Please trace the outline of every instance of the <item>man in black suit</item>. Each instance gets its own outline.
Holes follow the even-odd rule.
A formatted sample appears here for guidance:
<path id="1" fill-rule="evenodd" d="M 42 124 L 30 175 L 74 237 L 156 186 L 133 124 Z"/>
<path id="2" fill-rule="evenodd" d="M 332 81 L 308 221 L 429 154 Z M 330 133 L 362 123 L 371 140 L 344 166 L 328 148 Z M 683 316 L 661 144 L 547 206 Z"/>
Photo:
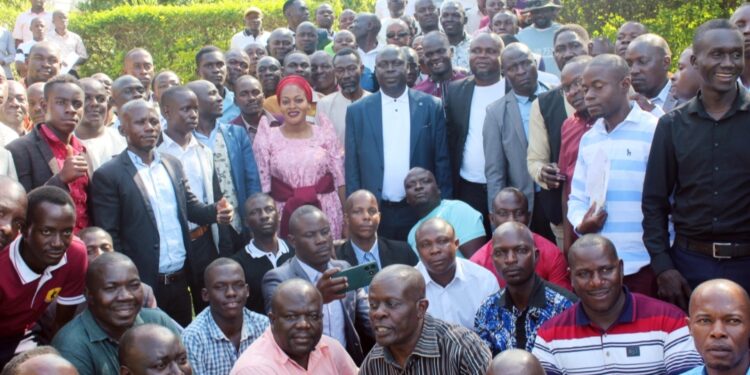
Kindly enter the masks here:
<path id="1" fill-rule="evenodd" d="M 471 41 L 469 52 L 469 62 L 472 76 L 449 84 L 445 99 L 446 107 L 446 129 L 453 180 L 453 188 L 456 198 L 467 203 L 482 214 L 486 232 L 490 234 L 487 188 L 485 173 L 482 132 L 487 106 L 505 95 L 505 79 L 501 80 L 500 57 L 504 44 L 498 35 L 483 32 Z"/>
<path id="2" fill-rule="evenodd" d="M 188 221 L 203 225 L 215 223 L 230 224 L 233 214 L 233 208 L 223 200 L 215 204 L 202 204 L 191 191 L 181 163 L 175 158 L 167 154 L 161 155 L 155 150 L 160 132 L 159 115 L 153 105 L 141 98 L 127 103 L 120 109 L 121 132 L 126 136 L 128 148 L 118 156 L 103 165 L 94 173 L 91 198 L 95 224 L 110 233 L 113 239 L 115 250 L 129 256 L 139 269 L 142 281 L 152 286 L 159 306 L 182 326 L 187 326 L 191 320 L 191 301 L 188 289 L 192 274 L 204 271 L 197 268 L 191 258 L 196 256 L 191 250 L 192 235 L 188 229 Z M 199 292 L 195 285 L 190 285 L 192 291 Z"/>
<path id="3" fill-rule="evenodd" d="M 244 222 L 252 234 L 252 238 L 246 246 L 232 256 L 243 268 L 249 291 L 249 296 L 246 302 L 246 307 L 254 312 L 265 314 L 264 303 L 262 292 L 262 279 L 267 272 L 280 266 L 295 255 L 293 247 L 285 240 L 278 238 L 279 220 L 279 212 L 273 198 L 265 193 L 257 193 L 250 196 L 244 203 Z"/>
<path id="4" fill-rule="evenodd" d="M 332 259 L 333 249 L 333 238 L 328 219 L 321 210 L 313 206 L 306 205 L 299 208 L 291 215 L 289 223 L 289 240 L 297 253 L 294 257 L 278 268 L 267 272 L 263 279 L 263 294 L 266 311 L 270 311 L 272 298 L 279 285 L 289 279 L 300 278 L 312 282 L 323 296 L 324 333 L 340 342 L 358 366 L 373 344 L 373 336 L 369 318 L 369 307 L 366 293 L 361 289 L 340 293 L 348 287 L 346 277 L 333 277 L 337 272 L 350 267 L 349 263 L 341 260 Z"/>
<path id="5" fill-rule="evenodd" d="M 377 235 L 377 230 L 380 223 L 380 213 L 376 196 L 367 190 L 358 190 L 351 194 L 346 201 L 344 208 L 344 218 L 349 230 L 349 240 L 336 248 L 337 259 L 345 261 L 352 265 L 356 265 L 376 261 L 380 270 L 392 264 L 403 264 L 414 266 L 419 262 L 415 253 L 406 242 L 391 240 Z"/>

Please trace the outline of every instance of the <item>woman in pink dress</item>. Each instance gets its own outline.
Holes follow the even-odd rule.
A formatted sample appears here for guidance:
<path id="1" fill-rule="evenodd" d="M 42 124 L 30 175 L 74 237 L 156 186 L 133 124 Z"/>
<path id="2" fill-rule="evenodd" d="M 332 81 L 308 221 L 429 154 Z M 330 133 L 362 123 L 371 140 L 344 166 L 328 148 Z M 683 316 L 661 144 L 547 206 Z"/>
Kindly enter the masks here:
<path id="1" fill-rule="evenodd" d="M 288 220 L 294 209 L 307 204 L 314 205 L 322 209 L 330 221 L 332 234 L 335 239 L 342 238 L 343 218 L 342 204 L 344 196 L 343 149 L 338 140 L 331 122 L 323 115 L 318 116 L 318 125 L 309 122 L 306 115 L 312 98 L 312 89 L 305 79 L 299 76 L 294 75 L 283 78 L 278 84 L 276 93 L 283 117 L 283 124 L 272 128 L 265 117 L 260 121 L 253 148 L 260 175 L 262 190 L 270 193 L 275 200 L 282 215 L 280 229 L 280 237 L 285 238 L 288 232 Z"/>

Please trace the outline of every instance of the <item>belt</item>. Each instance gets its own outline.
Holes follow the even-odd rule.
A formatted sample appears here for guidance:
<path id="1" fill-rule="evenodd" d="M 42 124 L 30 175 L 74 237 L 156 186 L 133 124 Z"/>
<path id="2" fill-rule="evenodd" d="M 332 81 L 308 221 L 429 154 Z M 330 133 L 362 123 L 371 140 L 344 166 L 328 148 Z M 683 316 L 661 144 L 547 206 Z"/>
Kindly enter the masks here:
<path id="1" fill-rule="evenodd" d="M 205 234 L 209 230 L 209 226 L 208 225 L 204 225 L 197 228 L 190 232 L 190 241 L 194 241 L 198 239 Z"/>
<path id="2" fill-rule="evenodd" d="M 727 259 L 750 256 L 750 243 L 715 242 L 705 242 L 692 240 L 678 234 L 675 239 L 675 244 L 679 247 L 718 259 Z"/>
<path id="3" fill-rule="evenodd" d="M 480 188 L 482 188 L 486 193 L 487 189 L 487 184 L 485 183 L 478 183 L 470 181 L 467 180 L 462 177 L 460 177 L 460 183 L 463 184 Z"/>
<path id="4" fill-rule="evenodd" d="M 175 272 L 166 274 L 160 273 L 157 276 L 157 285 L 168 285 L 173 284 L 180 281 L 184 279 L 185 275 L 184 272 L 184 268 Z"/>
<path id="5" fill-rule="evenodd" d="M 392 201 L 382 200 L 379 204 L 383 207 L 407 207 L 408 205 L 406 201 L 406 199 L 404 199 L 400 201 Z"/>

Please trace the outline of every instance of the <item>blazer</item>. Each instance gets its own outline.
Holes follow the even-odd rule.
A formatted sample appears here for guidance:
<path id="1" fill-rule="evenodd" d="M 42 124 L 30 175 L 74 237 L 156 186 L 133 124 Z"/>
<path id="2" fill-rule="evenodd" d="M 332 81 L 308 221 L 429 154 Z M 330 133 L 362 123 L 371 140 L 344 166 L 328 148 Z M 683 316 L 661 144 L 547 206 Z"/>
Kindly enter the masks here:
<path id="1" fill-rule="evenodd" d="M 104 164 L 93 173 L 91 198 L 94 223 L 112 235 L 114 249 L 130 257 L 138 268 L 142 281 L 152 286 L 156 285 L 158 271 L 160 248 L 160 240 L 153 209 L 142 181 L 126 150 L 119 155 Z M 200 225 L 212 224 L 216 222 L 216 211 L 215 204 L 203 204 L 191 191 L 181 163 L 171 155 L 160 154 L 162 162 L 171 179 L 177 201 L 178 215 L 185 245 L 188 270 L 194 275 L 204 272 L 190 262 L 192 255 L 188 226 L 188 220 Z"/>
<path id="2" fill-rule="evenodd" d="M 488 205 L 490 212 L 492 212 L 492 201 L 496 194 L 504 188 L 510 186 L 518 188 L 525 194 L 529 203 L 529 210 L 533 212 L 534 185 L 526 165 L 528 143 L 525 133 L 516 95 L 511 92 L 488 106 L 483 129 L 483 140 L 485 159 L 485 173 L 487 181 Z"/>
<path id="3" fill-rule="evenodd" d="M 416 254 L 412 249 L 407 242 L 391 240 L 379 236 L 377 239 L 378 249 L 378 254 L 382 268 L 386 267 L 393 264 L 403 264 L 411 266 L 415 266 L 419 260 Z M 359 265 L 351 240 L 347 240 L 346 242 L 336 248 L 336 253 L 337 259 L 345 261 L 353 266 Z"/>
<path id="4" fill-rule="evenodd" d="M 69 191 L 68 185 L 62 181 L 59 174 L 60 170 L 52 152 L 52 151 L 40 132 L 40 128 L 41 124 L 36 124 L 29 133 L 13 141 L 6 145 L 6 149 L 11 153 L 17 174 L 19 183 L 25 188 L 27 192 L 37 187 L 45 185 L 53 185 Z M 92 172 L 92 163 L 85 151 L 82 155 L 86 158 L 89 165 L 89 177 Z"/>
<path id="5" fill-rule="evenodd" d="M 372 340 L 373 336 L 369 318 L 369 306 L 366 294 L 362 288 L 358 290 L 347 292 L 345 297 L 342 301 L 345 313 L 345 335 L 347 343 L 346 350 L 358 366 L 363 360 L 365 355 L 374 344 Z M 295 278 L 305 279 L 311 282 L 296 256 L 278 268 L 268 271 L 263 278 L 262 289 L 266 312 L 270 311 L 272 297 L 278 285 L 287 280 Z M 344 269 L 351 267 L 348 262 L 333 259 L 329 262 L 329 266 Z"/>
<path id="6" fill-rule="evenodd" d="M 239 207 L 235 208 L 236 212 L 244 219 L 244 204 L 246 199 L 253 194 L 261 191 L 260 180 L 256 163 L 252 149 L 252 144 L 244 127 L 239 127 L 224 123 L 218 123 L 217 126 L 223 137 L 226 145 L 230 161 L 230 165 L 233 183 L 237 196 Z"/>
<path id="7" fill-rule="evenodd" d="M 345 164 L 346 190 L 347 196 L 356 190 L 363 189 L 370 190 L 380 201 L 382 192 L 384 165 L 384 153 L 388 145 L 383 145 L 382 106 L 382 93 L 378 92 L 359 100 L 348 107 L 346 115 Z M 408 88 L 410 111 L 409 123 L 410 127 L 410 168 L 419 166 L 433 172 L 443 198 L 450 198 L 452 194 L 451 173 L 445 134 L 445 119 L 440 99 Z"/>
<path id="8" fill-rule="evenodd" d="M 471 105 L 476 82 L 474 76 L 449 83 L 444 100 L 446 109 L 446 132 L 452 173 L 452 177 L 454 191 L 458 188 L 460 177 L 460 170 L 463 160 L 465 144 L 470 124 Z"/>

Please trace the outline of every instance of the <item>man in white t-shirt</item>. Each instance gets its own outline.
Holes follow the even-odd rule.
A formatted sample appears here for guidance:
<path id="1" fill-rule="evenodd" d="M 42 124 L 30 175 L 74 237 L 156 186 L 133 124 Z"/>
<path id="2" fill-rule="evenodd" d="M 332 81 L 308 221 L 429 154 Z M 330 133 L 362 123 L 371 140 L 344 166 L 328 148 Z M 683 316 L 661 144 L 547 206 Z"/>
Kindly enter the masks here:
<path id="1" fill-rule="evenodd" d="M 267 43 L 270 33 L 263 30 L 262 19 L 263 21 L 263 12 L 257 7 L 254 6 L 247 9 L 244 15 L 244 20 L 245 28 L 241 31 L 237 33 L 231 38 L 230 49 L 244 49 L 249 44 L 253 42 L 261 43 L 264 47 Z"/>
<path id="2" fill-rule="evenodd" d="M 554 47 L 553 42 L 555 32 L 562 26 L 554 21 L 561 6 L 557 4 L 552 0 L 528 0 L 523 13 L 528 13 L 533 23 L 529 26 L 521 30 L 516 36 L 519 41 L 527 45 L 533 52 L 542 56 L 546 72 L 551 73 L 559 77 L 560 73 L 553 56 Z"/>
<path id="3" fill-rule="evenodd" d="M 52 14 L 44 10 L 44 0 L 30 0 L 31 4 L 31 9 L 18 15 L 14 27 L 12 34 L 15 41 L 16 46 L 20 45 L 22 42 L 26 42 L 32 40 L 33 36 L 30 29 L 31 21 L 35 18 L 43 18 L 46 24 L 52 24 Z"/>
<path id="4" fill-rule="evenodd" d="M 125 138 L 113 127 L 106 126 L 107 112 L 107 107 L 109 100 L 106 89 L 100 81 L 92 78 L 84 78 L 79 81 L 84 91 L 84 112 L 81 120 L 75 131 L 75 136 L 84 144 L 92 166 L 92 170 L 96 170 L 100 166 L 122 152 L 127 146 Z"/>

